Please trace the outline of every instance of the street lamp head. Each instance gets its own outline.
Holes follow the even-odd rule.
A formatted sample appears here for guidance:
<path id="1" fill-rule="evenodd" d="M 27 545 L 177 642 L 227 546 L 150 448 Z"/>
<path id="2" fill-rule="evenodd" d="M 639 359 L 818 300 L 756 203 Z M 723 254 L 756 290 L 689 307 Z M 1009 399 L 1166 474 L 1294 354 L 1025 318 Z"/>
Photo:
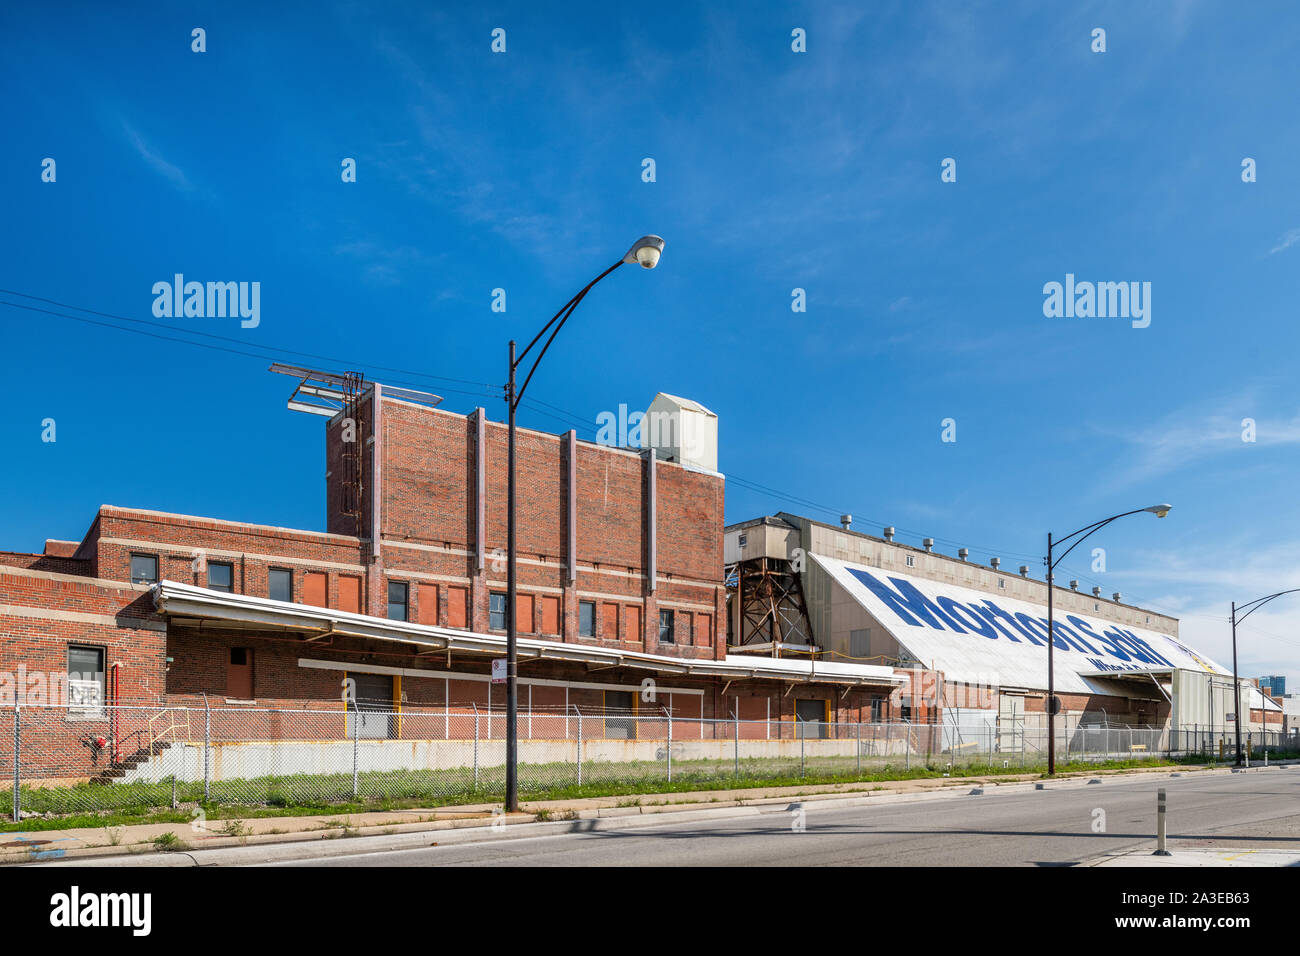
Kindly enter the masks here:
<path id="1" fill-rule="evenodd" d="M 1142 510 L 1154 513 L 1157 517 L 1162 518 L 1166 516 L 1171 509 L 1171 504 L 1158 504 L 1160 505 L 1151 506 Z"/>
<path id="2" fill-rule="evenodd" d="M 622 260 L 626 263 L 639 263 L 643 268 L 652 269 L 657 265 L 664 247 L 664 240 L 656 235 L 647 235 L 639 239 L 629 250 Z"/>

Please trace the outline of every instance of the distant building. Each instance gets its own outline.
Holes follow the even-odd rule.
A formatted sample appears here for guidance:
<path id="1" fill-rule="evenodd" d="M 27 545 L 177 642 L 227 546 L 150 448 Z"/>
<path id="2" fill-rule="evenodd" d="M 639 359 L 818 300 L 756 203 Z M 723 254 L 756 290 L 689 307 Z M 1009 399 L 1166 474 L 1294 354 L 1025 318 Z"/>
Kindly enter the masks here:
<path id="1" fill-rule="evenodd" d="M 1286 696 L 1286 680 L 1285 676 L 1279 675 L 1267 676 L 1258 678 L 1258 685 L 1261 691 L 1271 697 L 1276 698 L 1280 698 Z"/>

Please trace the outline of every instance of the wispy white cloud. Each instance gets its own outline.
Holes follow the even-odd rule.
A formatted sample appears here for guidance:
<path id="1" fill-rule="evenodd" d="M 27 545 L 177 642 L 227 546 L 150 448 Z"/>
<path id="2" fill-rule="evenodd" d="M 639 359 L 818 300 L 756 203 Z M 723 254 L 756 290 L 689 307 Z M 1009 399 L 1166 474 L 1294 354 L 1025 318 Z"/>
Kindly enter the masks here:
<path id="1" fill-rule="evenodd" d="M 1122 439 L 1128 446 L 1123 455 L 1123 463 L 1113 479 L 1117 483 L 1126 483 L 1168 473 L 1203 459 L 1256 447 L 1276 447 L 1300 444 L 1300 410 L 1290 417 L 1276 416 L 1264 417 L 1257 412 L 1263 401 L 1254 393 L 1246 393 L 1236 396 L 1224 397 L 1176 412 L 1151 425 L 1131 430 L 1098 429 L 1101 433 Z M 1254 420 L 1254 441 L 1243 440 L 1247 418 Z"/>
<path id="2" fill-rule="evenodd" d="M 1271 249 L 1268 254 L 1273 255 L 1283 251 L 1300 241 L 1300 227 L 1291 229 L 1287 232 L 1279 239 L 1278 244 Z"/>
<path id="3" fill-rule="evenodd" d="M 130 144 L 148 165 L 179 189 L 185 192 L 192 192 L 194 187 L 182 170 L 162 157 L 139 133 L 129 122 L 122 120 L 121 124 L 123 132 Z"/>

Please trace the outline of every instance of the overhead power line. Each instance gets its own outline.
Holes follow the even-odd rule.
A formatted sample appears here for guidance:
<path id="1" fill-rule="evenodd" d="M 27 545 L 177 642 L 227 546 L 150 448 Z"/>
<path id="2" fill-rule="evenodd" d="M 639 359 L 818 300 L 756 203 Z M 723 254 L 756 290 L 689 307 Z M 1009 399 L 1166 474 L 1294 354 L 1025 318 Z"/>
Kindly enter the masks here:
<path id="1" fill-rule="evenodd" d="M 414 370 L 275 346 L 264 346 L 241 339 L 79 306 L 14 290 L 0 288 L 0 294 L 25 299 L 26 303 L 0 300 L 0 306 L 63 318 L 81 323 L 144 336 L 162 341 L 263 360 L 280 360 L 291 356 L 329 363 L 337 368 L 365 372 L 392 373 L 433 382 L 470 386 L 475 388 L 457 388 L 439 383 L 439 390 L 481 399 L 503 399 L 502 387 L 498 384 L 437 375 Z M 798 507 L 837 517 L 845 510 L 777 489 L 739 475 L 728 473 L 727 482 L 740 488 Z M 565 423 L 585 434 L 596 429 L 592 419 L 539 399 L 526 398 L 521 402 L 538 416 Z M 975 543 L 976 550 L 989 554 L 1038 563 L 1043 556 L 1007 549 L 986 547 Z M 894 526 L 903 534 L 918 538 L 932 537 L 936 542 L 953 548 L 967 546 L 966 542 L 936 536 L 913 529 Z M 390 384 L 417 389 L 427 387 L 424 383 L 390 379 Z M 1097 585 L 1101 582 L 1072 571 L 1073 576 Z M 888 522 L 866 517 L 861 520 L 884 527 Z M 55 309 L 45 308 L 29 303 L 42 303 Z"/>

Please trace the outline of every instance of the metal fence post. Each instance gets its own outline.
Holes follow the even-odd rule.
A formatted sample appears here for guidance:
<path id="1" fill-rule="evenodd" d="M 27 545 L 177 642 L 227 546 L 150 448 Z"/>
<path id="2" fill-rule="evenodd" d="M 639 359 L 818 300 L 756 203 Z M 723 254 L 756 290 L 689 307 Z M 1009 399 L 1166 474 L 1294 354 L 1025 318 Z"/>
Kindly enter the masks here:
<path id="1" fill-rule="evenodd" d="M 360 716 L 359 707 L 353 702 L 354 715 L 353 724 L 353 794 L 354 800 L 359 794 L 359 781 L 358 768 L 359 746 L 359 734 Z"/>
<path id="2" fill-rule="evenodd" d="M 740 726 L 739 721 L 738 710 L 733 713 L 734 760 L 734 775 L 739 777 L 739 732 Z"/>
<path id="3" fill-rule="evenodd" d="M 577 765 L 577 782 L 580 787 L 582 783 L 583 745 L 583 716 L 579 707 L 575 703 L 574 707 L 577 713 L 578 721 Z"/>
<path id="4" fill-rule="evenodd" d="M 211 730 L 210 707 L 207 695 L 203 693 L 205 717 L 204 758 L 204 803 L 210 802 L 211 764 Z"/>
<path id="5" fill-rule="evenodd" d="M 857 773 L 861 775 L 861 733 L 862 725 L 860 721 L 856 724 L 856 763 Z"/>
<path id="6" fill-rule="evenodd" d="M 800 720 L 796 717 L 796 727 L 800 742 L 800 776 L 805 775 L 805 746 L 804 741 L 806 737 L 806 731 L 803 729 L 807 722 Z"/>
<path id="7" fill-rule="evenodd" d="M 911 744 L 910 729 L 910 725 L 906 724 L 902 725 L 904 733 L 905 761 L 905 769 L 910 771 Z"/>
<path id="8" fill-rule="evenodd" d="M 471 702 L 474 714 L 473 768 L 473 779 L 474 789 L 477 790 L 479 785 L 479 715 L 475 702 Z"/>
<path id="9" fill-rule="evenodd" d="M 672 779 L 672 769 L 671 750 L 673 738 L 673 726 L 671 710 L 665 709 L 668 718 L 667 729 L 667 744 L 666 753 L 667 779 L 670 783 Z"/>
<path id="10" fill-rule="evenodd" d="M 21 814 L 20 801 L 20 771 L 19 767 L 20 759 L 20 706 L 16 701 L 14 705 L 13 728 L 13 753 L 14 765 L 13 769 L 12 818 L 15 823 L 19 822 Z"/>

